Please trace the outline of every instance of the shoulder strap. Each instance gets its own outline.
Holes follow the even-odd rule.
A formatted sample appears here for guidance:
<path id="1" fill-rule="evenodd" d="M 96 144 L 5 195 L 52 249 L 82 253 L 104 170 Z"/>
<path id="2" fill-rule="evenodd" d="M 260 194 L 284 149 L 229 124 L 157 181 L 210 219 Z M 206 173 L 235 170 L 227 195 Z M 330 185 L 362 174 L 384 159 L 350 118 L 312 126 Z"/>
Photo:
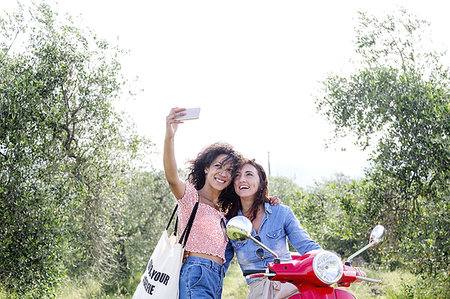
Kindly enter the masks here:
<path id="1" fill-rule="evenodd" d="M 176 213 L 178 206 L 178 204 L 177 204 L 174 209 L 171 216 L 169 221 L 166 227 L 166 231 L 168 230 L 173 219 Z M 174 233 L 175 237 L 177 234 L 178 218 L 178 216 L 176 219 Z"/>
<path id="2" fill-rule="evenodd" d="M 194 206 L 187 224 L 180 238 L 179 243 L 182 244 L 183 247 L 185 247 L 189 235 L 191 230 L 196 213 L 198 208 L 199 202 L 197 201 Z"/>

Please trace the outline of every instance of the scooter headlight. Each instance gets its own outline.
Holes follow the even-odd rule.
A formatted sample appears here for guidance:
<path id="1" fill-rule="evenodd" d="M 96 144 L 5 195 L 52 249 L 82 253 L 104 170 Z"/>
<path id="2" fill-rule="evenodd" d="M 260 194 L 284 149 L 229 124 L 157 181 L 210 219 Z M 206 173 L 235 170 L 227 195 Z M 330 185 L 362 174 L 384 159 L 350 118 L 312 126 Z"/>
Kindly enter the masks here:
<path id="1" fill-rule="evenodd" d="M 323 282 L 330 285 L 335 283 L 339 281 L 343 274 L 343 266 L 341 261 L 338 256 L 328 251 L 321 251 L 314 257 L 313 264 L 313 268 L 314 272 L 319 279 Z"/>

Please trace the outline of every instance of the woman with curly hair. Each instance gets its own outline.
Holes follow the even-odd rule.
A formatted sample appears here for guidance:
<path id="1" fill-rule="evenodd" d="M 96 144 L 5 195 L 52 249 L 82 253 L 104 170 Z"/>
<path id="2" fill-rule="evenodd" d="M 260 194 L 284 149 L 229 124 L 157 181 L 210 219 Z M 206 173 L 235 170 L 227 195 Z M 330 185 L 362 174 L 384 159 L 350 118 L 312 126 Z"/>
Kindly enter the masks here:
<path id="1" fill-rule="evenodd" d="M 199 202 L 198 208 L 185 249 L 188 255 L 181 269 L 179 285 L 179 298 L 221 298 L 222 288 L 225 271 L 223 264 L 225 260 L 225 251 L 228 241 L 225 226 L 225 213 L 231 205 L 232 201 L 226 200 L 233 191 L 232 179 L 235 172 L 240 164 L 242 157 L 229 144 L 221 143 L 212 144 L 199 153 L 196 159 L 190 161 L 190 167 L 187 181 L 182 181 L 179 177 L 174 151 L 174 139 L 178 126 L 182 122 L 176 118 L 184 115 L 185 108 L 173 108 L 166 119 L 166 130 L 163 159 L 165 173 L 169 186 L 179 205 L 178 214 L 181 225 L 181 232 L 185 228 L 195 203 Z"/>

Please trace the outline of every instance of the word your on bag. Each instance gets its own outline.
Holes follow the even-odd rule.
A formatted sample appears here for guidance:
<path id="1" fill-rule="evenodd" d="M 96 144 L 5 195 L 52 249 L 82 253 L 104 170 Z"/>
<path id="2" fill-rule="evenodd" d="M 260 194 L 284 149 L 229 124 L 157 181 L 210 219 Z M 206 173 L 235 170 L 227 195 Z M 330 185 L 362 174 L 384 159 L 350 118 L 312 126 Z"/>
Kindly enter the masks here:
<path id="1" fill-rule="evenodd" d="M 149 264 L 148 265 L 148 278 L 157 282 L 167 285 L 169 280 L 170 280 L 170 276 L 167 274 L 153 269 L 153 260 L 150 260 Z M 149 282 L 146 275 L 143 280 L 143 284 L 146 291 L 148 294 L 152 295 L 155 288 L 155 285 Z"/>

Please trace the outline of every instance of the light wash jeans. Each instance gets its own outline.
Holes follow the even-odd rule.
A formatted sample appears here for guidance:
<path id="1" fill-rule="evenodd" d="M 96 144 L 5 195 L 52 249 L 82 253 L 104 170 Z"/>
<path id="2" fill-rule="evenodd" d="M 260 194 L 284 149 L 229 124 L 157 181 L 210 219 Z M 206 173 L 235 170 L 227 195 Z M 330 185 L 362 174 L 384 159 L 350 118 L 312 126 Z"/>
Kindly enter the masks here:
<path id="1" fill-rule="evenodd" d="M 181 269 L 179 284 L 179 299 L 199 299 L 206 298 L 219 299 L 221 298 L 223 283 L 223 279 L 225 275 L 225 270 L 223 266 L 211 260 L 199 257 L 187 257 L 187 258 Z"/>

